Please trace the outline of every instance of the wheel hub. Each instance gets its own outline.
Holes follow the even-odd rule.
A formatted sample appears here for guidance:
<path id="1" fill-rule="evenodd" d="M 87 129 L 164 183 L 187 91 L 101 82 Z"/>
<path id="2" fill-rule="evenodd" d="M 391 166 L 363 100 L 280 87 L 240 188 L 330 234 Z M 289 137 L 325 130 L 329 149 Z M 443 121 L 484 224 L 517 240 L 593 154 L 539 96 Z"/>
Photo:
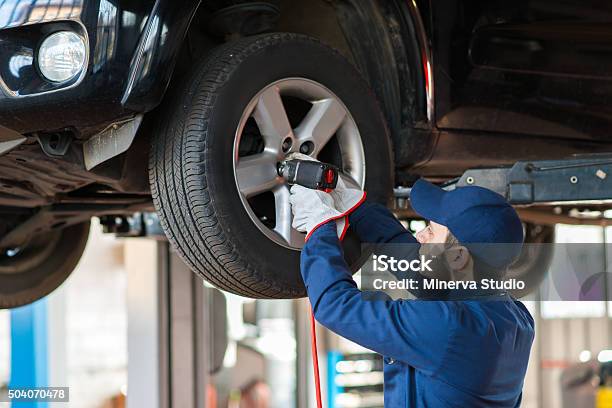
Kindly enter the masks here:
<path id="1" fill-rule="evenodd" d="M 359 185 L 363 187 L 365 180 L 365 156 L 358 128 L 348 109 L 336 95 L 324 86 L 312 80 L 301 78 L 288 78 L 270 84 L 253 97 L 244 111 L 235 135 L 233 164 L 234 176 L 243 206 L 254 223 L 267 237 L 278 244 L 291 249 L 298 249 L 303 246 L 305 234 L 299 232 L 291 226 L 293 220 L 289 199 L 289 187 L 277 172 L 277 163 L 283 161 L 290 153 L 299 152 L 336 165 Z M 301 115 L 292 103 L 288 103 L 285 98 L 307 103 Z M 254 132 L 260 136 L 259 140 L 253 142 Z M 256 124 L 257 132 L 253 129 Z"/>

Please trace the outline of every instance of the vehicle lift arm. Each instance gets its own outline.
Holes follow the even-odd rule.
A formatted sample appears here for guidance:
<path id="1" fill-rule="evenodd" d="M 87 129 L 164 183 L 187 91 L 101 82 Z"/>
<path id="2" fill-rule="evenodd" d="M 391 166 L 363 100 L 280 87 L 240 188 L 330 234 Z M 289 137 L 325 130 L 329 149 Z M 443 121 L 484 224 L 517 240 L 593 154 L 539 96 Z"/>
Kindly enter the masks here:
<path id="1" fill-rule="evenodd" d="M 451 180 L 442 185 L 443 189 L 450 190 L 458 187 L 473 186 L 479 186 L 488 188 L 502 195 L 513 205 L 592 203 L 612 200 L 612 153 L 600 154 L 578 155 L 562 160 L 520 161 L 508 167 L 470 169 L 464 172 L 462 176 Z M 395 188 L 396 199 L 409 198 L 410 188 Z"/>

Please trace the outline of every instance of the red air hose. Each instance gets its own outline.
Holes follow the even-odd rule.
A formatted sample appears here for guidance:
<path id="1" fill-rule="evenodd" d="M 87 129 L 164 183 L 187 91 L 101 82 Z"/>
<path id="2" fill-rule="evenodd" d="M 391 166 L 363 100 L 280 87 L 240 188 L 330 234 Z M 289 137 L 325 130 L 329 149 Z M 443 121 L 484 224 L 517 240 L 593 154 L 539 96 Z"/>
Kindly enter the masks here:
<path id="1" fill-rule="evenodd" d="M 315 320 L 313 311 L 311 306 L 310 308 L 311 336 L 312 355 L 314 374 L 317 408 L 322 408 L 321 388 L 320 383 L 319 369 L 318 356 L 316 334 Z"/>

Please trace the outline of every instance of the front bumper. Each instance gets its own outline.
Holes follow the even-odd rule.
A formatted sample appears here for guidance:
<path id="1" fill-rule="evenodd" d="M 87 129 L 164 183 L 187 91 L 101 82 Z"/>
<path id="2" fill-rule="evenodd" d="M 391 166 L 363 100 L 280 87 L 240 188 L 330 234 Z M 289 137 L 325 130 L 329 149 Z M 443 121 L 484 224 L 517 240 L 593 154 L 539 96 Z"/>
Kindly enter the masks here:
<path id="1" fill-rule="evenodd" d="M 175 1 L 171 5 L 169 0 L 114 1 L 108 0 L 9 0 L 0 4 L 0 126 L 22 134 L 44 131 L 71 129 L 80 137 L 87 137 L 98 132 L 110 123 L 147 111 L 159 104 L 169 81 L 178 51 L 198 2 L 193 0 Z M 43 78 L 36 68 L 36 55 L 39 44 L 48 34 L 60 30 L 70 30 L 85 38 L 89 48 L 87 69 L 82 74 L 65 83 L 50 83 Z"/>

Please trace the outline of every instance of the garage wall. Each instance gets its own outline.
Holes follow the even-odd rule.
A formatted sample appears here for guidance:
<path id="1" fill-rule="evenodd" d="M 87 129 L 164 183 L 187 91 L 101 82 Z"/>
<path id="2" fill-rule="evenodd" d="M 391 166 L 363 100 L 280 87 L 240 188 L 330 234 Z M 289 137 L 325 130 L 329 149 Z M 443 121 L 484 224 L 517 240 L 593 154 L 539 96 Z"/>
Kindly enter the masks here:
<path id="1" fill-rule="evenodd" d="M 612 348 L 612 310 L 610 302 L 526 302 L 536 321 L 536 337 L 525 382 L 523 406 L 527 408 L 564 408 L 562 398 L 561 375 L 566 368 L 580 362 L 581 352 L 590 351 L 591 358 L 595 359 L 601 350 Z M 556 242 L 589 242 L 605 244 L 612 243 L 612 227 L 605 230 L 601 227 L 585 226 L 569 226 L 561 225 L 556 228 Z M 611 271 L 612 253 L 602 254 L 607 265 L 607 271 Z M 608 244 L 607 251 L 611 252 Z"/>
<path id="2" fill-rule="evenodd" d="M 544 319 L 540 316 L 535 315 L 536 319 L 536 338 L 532 352 L 527 376 L 525 381 L 523 406 L 527 408 L 562 407 L 561 388 L 560 380 L 563 370 L 572 365 L 578 363 L 581 352 L 586 350 L 591 352 L 591 357 L 596 358 L 599 351 L 609 348 L 612 343 L 612 325 L 609 317 L 574 319 L 570 318 Z"/>
<path id="3" fill-rule="evenodd" d="M 96 219 L 92 223 L 88 244 L 77 268 L 59 290 L 48 296 L 51 303 L 55 297 L 65 297 L 65 333 L 57 334 L 65 341 L 67 378 L 70 389 L 71 407 L 85 408 L 102 406 L 102 402 L 124 391 L 127 381 L 127 325 L 126 304 L 126 277 L 123 252 L 125 241 L 117 238 L 110 234 L 104 234 Z"/>

